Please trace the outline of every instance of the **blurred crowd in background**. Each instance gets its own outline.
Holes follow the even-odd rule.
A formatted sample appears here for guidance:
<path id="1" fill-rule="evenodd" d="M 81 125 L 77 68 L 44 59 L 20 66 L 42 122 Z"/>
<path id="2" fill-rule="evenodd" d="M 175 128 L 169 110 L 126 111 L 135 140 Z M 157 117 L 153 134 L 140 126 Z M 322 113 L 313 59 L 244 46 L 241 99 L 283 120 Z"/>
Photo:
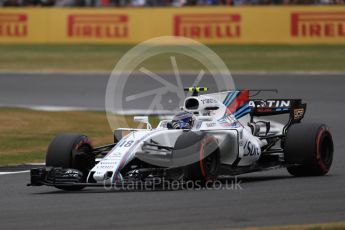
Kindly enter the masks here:
<path id="1" fill-rule="evenodd" d="M 11 7 L 16 6 L 45 6 L 68 7 L 167 7 L 172 6 L 172 7 L 195 6 L 219 6 L 223 5 L 227 6 L 250 5 L 270 5 L 274 4 L 278 5 L 282 4 L 283 5 L 326 5 L 345 4 L 345 0 L 0 0 L 0 6 L 7 6 Z"/>

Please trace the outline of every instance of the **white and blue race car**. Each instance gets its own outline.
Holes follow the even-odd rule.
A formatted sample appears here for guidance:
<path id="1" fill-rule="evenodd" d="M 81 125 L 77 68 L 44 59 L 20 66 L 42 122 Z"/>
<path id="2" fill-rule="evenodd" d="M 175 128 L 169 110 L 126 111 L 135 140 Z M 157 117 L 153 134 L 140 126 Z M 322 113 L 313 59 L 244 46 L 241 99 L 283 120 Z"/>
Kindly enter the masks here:
<path id="1" fill-rule="evenodd" d="M 29 185 L 36 186 L 46 185 L 65 190 L 78 190 L 88 186 L 109 186 L 121 183 L 144 183 L 152 181 L 158 178 L 167 181 L 173 180 L 182 182 L 190 181 L 203 185 L 222 176 L 230 176 L 276 168 L 286 167 L 289 173 L 295 176 L 314 176 L 325 175 L 331 167 L 333 155 L 333 143 L 331 134 L 326 125 L 313 123 L 300 123 L 306 111 L 306 105 L 299 99 L 250 99 L 250 90 L 239 90 L 199 95 L 199 93 L 208 89 L 201 87 L 191 87 L 186 89 L 194 94 L 185 99 L 182 111 L 178 113 L 181 119 L 161 120 L 156 128 L 152 128 L 147 116 L 134 117 L 135 121 L 145 123 L 147 127 L 143 129 L 119 128 L 114 131 L 114 143 L 104 146 L 93 148 L 86 135 L 76 134 L 61 134 L 55 137 L 49 146 L 46 156 L 46 167 L 31 169 L 31 181 Z M 265 116 L 273 116 L 279 114 L 288 114 L 289 118 L 285 124 L 260 119 Z M 186 117 L 188 121 L 187 127 L 183 121 Z"/>

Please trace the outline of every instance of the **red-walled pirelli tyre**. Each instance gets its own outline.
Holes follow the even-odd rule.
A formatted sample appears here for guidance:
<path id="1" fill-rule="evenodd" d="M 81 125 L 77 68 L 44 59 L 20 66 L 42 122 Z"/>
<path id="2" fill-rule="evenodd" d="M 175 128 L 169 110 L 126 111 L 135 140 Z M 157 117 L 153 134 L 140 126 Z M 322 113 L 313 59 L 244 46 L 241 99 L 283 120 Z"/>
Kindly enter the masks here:
<path id="1" fill-rule="evenodd" d="M 48 150 L 46 156 L 46 166 L 76 169 L 83 173 L 83 180 L 85 180 L 89 171 L 95 164 L 95 157 L 92 153 L 92 147 L 88 138 L 85 135 L 69 133 L 67 134 L 61 134 L 56 136 L 49 145 Z M 56 186 L 57 188 L 65 190 L 79 190 L 85 187 L 83 186 Z"/>
<path id="2" fill-rule="evenodd" d="M 185 132 L 177 139 L 173 153 L 173 158 L 180 158 L 186 156 L 191 157 L 186 161 L 190 163 L 183 167 L 185 181 L 191 181 L 197 183 L 201 186 L 204 186 L 207 182 L 212 181 L 216 179 L 219 173 L 220 167 L 220 153 L 217 141 L 213 136 L 203 133 Z M 193 159 L 192 161 L 189 159 Z"/>
<path id="3" fill-rule="evenodd" d="M 333 152 L 334 150 L 332 136 L 325 124 L 305 123 L 299 123 L 291 126 L 288 131 L 286 136 L 284 150 L 285 162 L 288 164 L 295 164 L 297 165 L 286 167 L 289 173 L 295 176 L 319 176 L 327 174 L 331 166 L 333 158 Z"/>

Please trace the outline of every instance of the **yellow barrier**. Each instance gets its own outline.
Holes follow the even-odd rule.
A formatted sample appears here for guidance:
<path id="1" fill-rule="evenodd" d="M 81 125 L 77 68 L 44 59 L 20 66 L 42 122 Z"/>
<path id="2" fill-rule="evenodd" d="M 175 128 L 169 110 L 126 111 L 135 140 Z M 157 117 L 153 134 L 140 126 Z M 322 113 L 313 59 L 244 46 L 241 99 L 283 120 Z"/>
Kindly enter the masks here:
<path id="1" fill-rule="evenodd" d="M 248 7 L 184 8 L 104 9 L 30 9 L 26 8 L 8 9 L 0 9 L 0 43 L 23 43 L 27 44 L 36 43 L 126 43 L 134 44 L 154 37 L 166 35 L 186 36 L 208 44 L 345 44 L 345 7 L 320 6 L 316 7 L 311 6 L 301 7 Z"/>

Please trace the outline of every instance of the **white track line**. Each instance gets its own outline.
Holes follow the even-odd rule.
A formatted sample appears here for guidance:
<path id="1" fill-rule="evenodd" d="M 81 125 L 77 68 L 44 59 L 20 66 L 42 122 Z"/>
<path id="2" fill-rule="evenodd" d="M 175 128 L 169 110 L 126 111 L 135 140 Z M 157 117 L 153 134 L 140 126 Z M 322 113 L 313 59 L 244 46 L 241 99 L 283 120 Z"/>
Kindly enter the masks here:
<path id="1" fill-rule="evenodd" d="M 8 175 L 13 174 L 26 173 L 31 171 L 29 170 L 24 170 L 26 171 L 21 171 L 7 172 L 0 172 L 0 175 Z"/>
<path id="2" fill-rule="evenodd" d="M 34 105 L 16 104 L 0 104 L 0 107 L 4 107 L 4 108 L 8 107 L 9 108 L 21 108 L 34 110 L 43 111 L 55 112 L 62 111 L 103 111 L 103 109 L 98 109 L 83 107 L 64 106 L 59 106 L 41 105 Z"/>

